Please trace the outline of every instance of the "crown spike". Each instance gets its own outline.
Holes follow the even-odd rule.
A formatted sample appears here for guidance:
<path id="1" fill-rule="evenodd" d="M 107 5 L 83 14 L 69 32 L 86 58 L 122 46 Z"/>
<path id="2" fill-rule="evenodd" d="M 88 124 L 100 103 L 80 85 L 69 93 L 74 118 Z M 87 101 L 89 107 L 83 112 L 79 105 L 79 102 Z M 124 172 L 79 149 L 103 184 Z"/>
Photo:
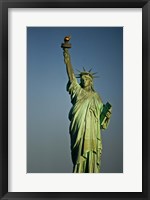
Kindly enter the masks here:
<path id="1" fill-rule="evenodd" d="M 86 71 L 86 70 L 83 66 L 83 70 L 85 71 L 80 71 L 77 69 L 76 69 L 79 73 L 80 74 L 75 74 L 76 78 L 80 78 L 84 75 L 89 75 L 93 80 L 93 78 L 97 78 L 100 76 L 93 76 L 99 72 L 92 73 L 94 72 L 91 72 L 92 68 L 88 71 Z"/>
<path id="2" fill-rule="evenodd" d="M 83 66 L 83 70 L 86 71 L 84 67 Z"/>
<path id="3" fill-rule="evenodd" d="M 93 75 L 97 74 L 99 72 L 93 72 L 95 73 L 90 73 Z"/>

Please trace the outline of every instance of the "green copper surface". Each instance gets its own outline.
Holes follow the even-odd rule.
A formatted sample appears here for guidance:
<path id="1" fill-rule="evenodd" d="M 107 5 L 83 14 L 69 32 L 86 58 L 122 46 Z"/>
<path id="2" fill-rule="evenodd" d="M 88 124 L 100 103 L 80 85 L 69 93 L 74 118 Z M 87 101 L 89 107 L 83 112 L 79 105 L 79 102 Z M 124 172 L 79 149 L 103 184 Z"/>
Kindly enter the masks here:
<path id="1" fill-rule="evenodd" d="M 68 43 L 70 39 L 69 37 L 65 37 L 64 42 L 61 46 L 64 51 L 64 63 L 65 61 L 69 81 L 67 85 L 67 91 L 69 92 L 71 99 L 72 107 L 69 113 L 70 126 L 69 128 L 71 144 L 71 153 L 73 165 L 73 173 L 100 173 L 100 162 L 101 160 L 102 148 L 101 129 L 106 129 L 108 126 L 110 120 L 112 107 L 108 102 L 104 105 L 101 99 L 99 94 L 94 90 L 92 73 L 88 74 L 91 72 L 83 73 L 81 71 L 80 81 L 80 85 L 75 76 L 71 63 L 70 55 L 68 49 L 71 48 L 71 44 Z"/>

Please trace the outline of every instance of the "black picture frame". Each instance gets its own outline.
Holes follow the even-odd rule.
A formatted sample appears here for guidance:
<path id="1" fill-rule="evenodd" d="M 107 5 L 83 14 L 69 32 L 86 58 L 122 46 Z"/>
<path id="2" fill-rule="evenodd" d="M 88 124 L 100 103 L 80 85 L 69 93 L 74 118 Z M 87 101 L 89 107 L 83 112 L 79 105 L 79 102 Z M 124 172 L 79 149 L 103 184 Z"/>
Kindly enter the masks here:
<path id="1" fill-rule="evenodd" d="M 148 143 L 150 141 L 149 136 L 149 128 L 148 124 L 149 118 L 149 94 L 150 96 L 149 87 L 150 83 L 149 79 L 150 71 L 149 69 L 150 65 L 150 52 L 150 30 L 149 32 L 150 24 L 150 4 L 149 0 L 99 0 L 95 1 L 89 0 L 67 0 L 54 0 L 11 0 L 0 0 L 0 47 L 1 45 L 0 52 L 0 104 L 0 199 L 7 199 L 47 199 L 60 198 L 79 199 L 86 198 L 91 199 L 95 198 L 106 199 L 135 199 L 141 200 L 150 198 L 150 193 L 149 191 L 150 187 L 149 183 L 150 179 L 150 149 Z M 90 193 L 81 192 L 83 193 L 75 192 L 77 193 L 65 192 L 37 192 L 8 192 L 8 97 L 8 54 L 8 8 L 142 8 L 142 192 L 107 192 L 109 193 L 101 192 Z"/>

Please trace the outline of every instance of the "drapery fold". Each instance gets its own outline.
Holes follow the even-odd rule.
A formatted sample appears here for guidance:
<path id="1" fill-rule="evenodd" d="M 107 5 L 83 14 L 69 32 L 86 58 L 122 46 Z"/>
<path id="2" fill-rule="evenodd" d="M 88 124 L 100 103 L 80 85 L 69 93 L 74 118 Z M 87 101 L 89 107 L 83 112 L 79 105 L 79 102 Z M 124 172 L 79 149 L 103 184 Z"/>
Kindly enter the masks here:
<path id="1" fill-rule="evenodd" d="M 74 78 L 72 82 L 68 82 L 67 86 L 67 90 L 69 93 L 71 97 L 71 101 L 73 105 L 69 113 L 70 127 L 69 127 L 71 143 L 71 150 L 73 165 L 74 165 L 73 170 L 74 173 L 99 173 L 100 171 L 100 161 L 102 150 L 102 142 L 100 128 L 101 128 L 100 119 L 100 115 L 103 109 L 103 104 L 101 99 L 99 95 L 94 91 L 88 92 L 81 87 L 78 83 L 75 77 Z M 106 129 L 107 124 L 103 123 L 103 125 Z"/>

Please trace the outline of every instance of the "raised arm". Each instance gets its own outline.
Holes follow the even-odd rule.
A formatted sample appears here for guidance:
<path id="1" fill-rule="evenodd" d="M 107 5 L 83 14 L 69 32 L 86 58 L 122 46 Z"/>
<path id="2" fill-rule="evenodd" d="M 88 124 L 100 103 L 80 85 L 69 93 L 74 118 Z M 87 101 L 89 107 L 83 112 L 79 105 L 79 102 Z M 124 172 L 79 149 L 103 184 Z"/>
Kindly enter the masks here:
<path id="1" fill-rule="evenodd" d="M 70 81 L 71 82 L 72 82 L 74 75 L 73 66 L 72 68 L 71 60 L 69 52 L 69 48 L 71 48 L 71 44 L 68 43 L 71 37 L 70 36 L 66 36 L 64 39 L 64 44 L 63 42 L 61 46 L 63 49 L 64 61 L 66 65 L 66 69 L 68 76 L 68 77 Z"/>

